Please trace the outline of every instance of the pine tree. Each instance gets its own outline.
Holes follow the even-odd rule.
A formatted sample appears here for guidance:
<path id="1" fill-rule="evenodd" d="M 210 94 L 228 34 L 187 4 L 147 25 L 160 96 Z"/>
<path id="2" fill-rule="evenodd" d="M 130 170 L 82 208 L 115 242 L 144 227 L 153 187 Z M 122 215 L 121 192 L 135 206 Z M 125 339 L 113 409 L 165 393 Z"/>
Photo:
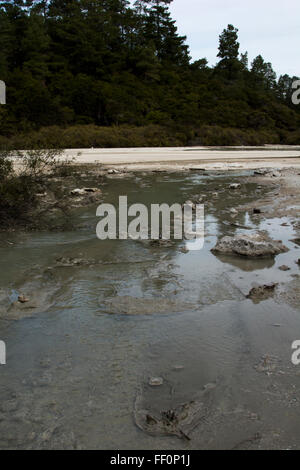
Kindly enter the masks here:
<path id="1" fill-rule="evenodd" d="M 237 74 L 237 73 L 241 68 L 241 64 L 238 58 L 239 56 L 239 49 L 240 45 L 238 41 L 238 29 L 233 26 L 234 25 L 229 24 L 226 30 L 225 28 L 222 33 L 219 37 L 219 51 L 217 56 L 221 59 L 218 65 L 219 69 L 222 69 L 228 72 L 229 78 L 234 78 Z"/>
<path id="2" fill-rule="evenodd" d="M 0 79 L 6 80 L 8 104 L 2 108 L 0 119 L 0 135 L 10 135 L 19 131 L 27 131 L 48 125 L 93 124 L 109 126 L 122 124 L 139 126 L 153 123 L 171 127 L 172 133 L 180 136 L 197 135 L 202 125 L 270 130 L 280 129 L 280 136 L 300 126 L 300 107 L 291 105 L 291 89 L 293 78 L 286 75 L 279 78 L 278 83 L 272 65 L 259 56 L 253 61 L 249 72 L 247 53 L 239 55 L 238 29 L 231 25 L 220 34 L 219 63 L 214 67 L 209 67 L 206 59 L 196 60 L 191 64 L 185 38 L 179 34 L 170 13 L 171 0 L 137 0 L 134 5 L 126 0 L 0 0 Z M 216 133 L 219 142 L 228 143 L 219 127 Z M 205 134 L 210 143 L 215 131 L 206 130 Z"/>
<path id="3" fill-rule="evenodd" d="M 240 45 L 238 41 L 238 29 L 232 25 L 228 25 L 227 29 L 224 29 L 222 33 L 219 38 L 219 51 L 218 56 L 221 60 L 226 61 L 238 60 L 239 50 Z"/>
<path id="4" fill-rule="evenodd" d="M 185 44 L 186 38 L 185 36 L 179 36 L 175 21 L 171 20 L 171 15 L 168 7 L 173 0 L 137 0 L 135 3 L 136 12 L 143 18 L 142 29 L 142 34 L 145 42 L 151 42 L 155 45 L 157 57 L 162 61 L 167 61 L 174 65 L 187 65 L 189 62 L 188 46 Z"/>
<path id="5" fill-rule="evenodd" d="M 268 89 L 274 89 L 276 86 L 276 74 L 273 69 L 271 63 L 265 62 L 262 56 L 258 55 L 253 61 L 251 65 L 251 72 L 254 79 L 254 83 L 265 86 Z"/>
<path id="6" fill-rule="evenodd" d="M 35 77 L 45 81 L 48 72 L 49 46 L 50 39 L 47 33 L 46 26 L 43 17 L 40 15 L 33 9 L 27 18 L 26 25 L 26 29 L 21 44 L 23 55 L 23 69 L 30 72 Z"/>
<path id="7" fill-rule="evenodd" d="M 9 18 L 3 6 L 0 6 L 0 41 L 1 45 L 0 52 L 0 79 L 7 81 L 10 68 L 14 66 L 13 62 L 14 48 L 14 42 L 15 44 L 14 35 L 14 26 L 12 22 Z"/>
<path id="8" fill-rule="evenodd" d="M 247 51 L 243 54 L 242 52 L 240 59 L 240 61 L 242 65 L 245 70 L 248 70 L 249 61 L 248 57 L 248 53 Z"/>

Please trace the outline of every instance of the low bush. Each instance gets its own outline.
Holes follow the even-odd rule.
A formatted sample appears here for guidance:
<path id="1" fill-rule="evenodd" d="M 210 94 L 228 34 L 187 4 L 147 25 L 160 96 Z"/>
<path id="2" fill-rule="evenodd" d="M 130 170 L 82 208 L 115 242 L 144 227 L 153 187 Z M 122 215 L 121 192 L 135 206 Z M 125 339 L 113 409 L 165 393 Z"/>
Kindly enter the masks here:
<path id="1" fill-rule="evenodd" d="M 287 145 L 300 145 L 300 130 L 296 130 L 298 131 L 291 132 L 285 135 L 284 140 L 283 138 L 283 143 Z"/>
<path id="2" fill-rule="evenodd" d="M 135 127 L 123 126 L 101 127 L 94 125 L 78 125 L 65 128 L 56 126 L 45 127 L 31 133 L 14 135 L 11 139 L 0 135 L 0 149 L 9 149 L 68 148 L 107 148 L 150 147 L 172 147 L 190 145 L 217 146 L 238 146 L 245 145 L 252 146 L 283 143 L 300 144 L 300 131 L 282 133 L 268 129 L 247 129 L 227 128 L 215 125 L 206 125 L 196 128 L 179 126 L 173 127 L 168 127 L 152 124 L 147 126 Z"/>
<path id="3" fill-rule="evenodd" d="M 55 126 L 41 128 L 39 131 L 35 131 L 28 134 L 22 134 L 16 135 L 10 138 L 0 136 L 0 148 L 8 147 L 16 149 L 47 148 L 111 148 L 140 147 L 177 146 L 186 144 L 187 138 L 185 132 L 179 132 L 156 125 L 152 125 L 141 127 L 116 126 L 110 127 L 100 127 L 93 125 L 79 125 L 66 128 Z"/>
<path id="4" fill-rule="evenodd" d="M 258 146 L 266 144 L 276 144 L 280 142 L 280 139 L 277 133 L 267 130 L 253 131 L 255 130 L 247 130 L 232 128 L 225 128 L 217 126 L 204 126 L 194 132 L 194 137 L 190 140 L 189 145 L 216 146 Z"/>
<path id="5" fill-rule="evenodd" d="M 28 221 L 31 211 L 37 206 L 37 193 L 43 191 L 46 183 L 45 175 L 56 171 L 57 167 L 62 167 L 64 163 L 59 160 L 62 151 L 34 149 L 36 150 L 14 152 L 10 150 L 4 150 L 0 151 L 0 227 L 5 228 L 15 224 L 21 224 Z M 21 163 L 18 167 L 18 171 L 14 171 L 13 158 L 19 158 Z"/>

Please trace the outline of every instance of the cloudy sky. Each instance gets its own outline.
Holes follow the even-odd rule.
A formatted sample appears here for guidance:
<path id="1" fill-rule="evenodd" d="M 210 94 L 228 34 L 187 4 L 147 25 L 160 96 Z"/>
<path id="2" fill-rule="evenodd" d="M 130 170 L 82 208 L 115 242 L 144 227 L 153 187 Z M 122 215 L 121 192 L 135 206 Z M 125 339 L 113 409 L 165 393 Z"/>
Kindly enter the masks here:
<path id="1" fill-rule="evenodd" d="M 275 71 L 279 74 L 287 73 L 292 76 L 300 76 L 300 0 L 174 0 L 171 9 L 173 18 L 176 19 L 180 33 L 187 35 L 187 41 L 190 46 L 191 54 L 194 60 L 204 57 L 208 59 L 210 64 L 215 64 L 217 60 L 218 36 L 226 26 L 230 23 L 239 28 L 239 41 L 241 45 L 241 52 L 248 51 L 250 61 L 260 53 L 266 61 L 271 62 Z"/>

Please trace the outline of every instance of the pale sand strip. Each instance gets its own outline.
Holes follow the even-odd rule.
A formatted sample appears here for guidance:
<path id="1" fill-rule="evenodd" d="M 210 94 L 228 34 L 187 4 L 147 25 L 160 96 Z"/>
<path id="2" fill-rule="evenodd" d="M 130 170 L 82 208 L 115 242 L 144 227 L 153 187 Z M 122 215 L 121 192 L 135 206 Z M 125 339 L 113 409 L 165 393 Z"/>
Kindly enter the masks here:
<path id="1" fill-rule="evenodd" d="M 269 146 L 271 147 L 243 147 L 210 149 L 205 147 L 150 148 L 82 149 L 67 149 L 63 155 L 73 159 L 76 164 L 99 164 L 108 167 L 119 168 L 131 170 L 152 170 L 156 169 L 177 170 L 190 168 L 217 169 L 227 169 L 236 168 L 247 169 L 267 167 L 274 167 L 278 168 L 287 167 L 300 167 L 300 147 Z"/>

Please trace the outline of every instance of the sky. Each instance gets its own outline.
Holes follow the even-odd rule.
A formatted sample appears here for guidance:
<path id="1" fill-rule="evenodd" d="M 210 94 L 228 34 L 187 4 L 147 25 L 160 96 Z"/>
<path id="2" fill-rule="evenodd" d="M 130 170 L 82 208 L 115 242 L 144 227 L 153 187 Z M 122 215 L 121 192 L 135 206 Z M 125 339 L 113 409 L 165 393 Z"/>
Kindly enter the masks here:
<path id="1" fill-rule="evenodd" d="M 250 63 L 257 55 L 261 54 L 266 62 L 271 62 L 278 75 L 286 73 L 292 76 L 300 76 L 300 0 L 174 0 L 170 7 L 173 17 L 176 21 L 180 34 L 187 36 L 187 43 L 190 47 L 191 56 L 195 60 L 206 57 L 210 65 L 214 65 L 217 61 L 218 43 L 219 35 L 228 24 L 232 24 L 239 29 L 240 52 L 248 51 Z"/>

